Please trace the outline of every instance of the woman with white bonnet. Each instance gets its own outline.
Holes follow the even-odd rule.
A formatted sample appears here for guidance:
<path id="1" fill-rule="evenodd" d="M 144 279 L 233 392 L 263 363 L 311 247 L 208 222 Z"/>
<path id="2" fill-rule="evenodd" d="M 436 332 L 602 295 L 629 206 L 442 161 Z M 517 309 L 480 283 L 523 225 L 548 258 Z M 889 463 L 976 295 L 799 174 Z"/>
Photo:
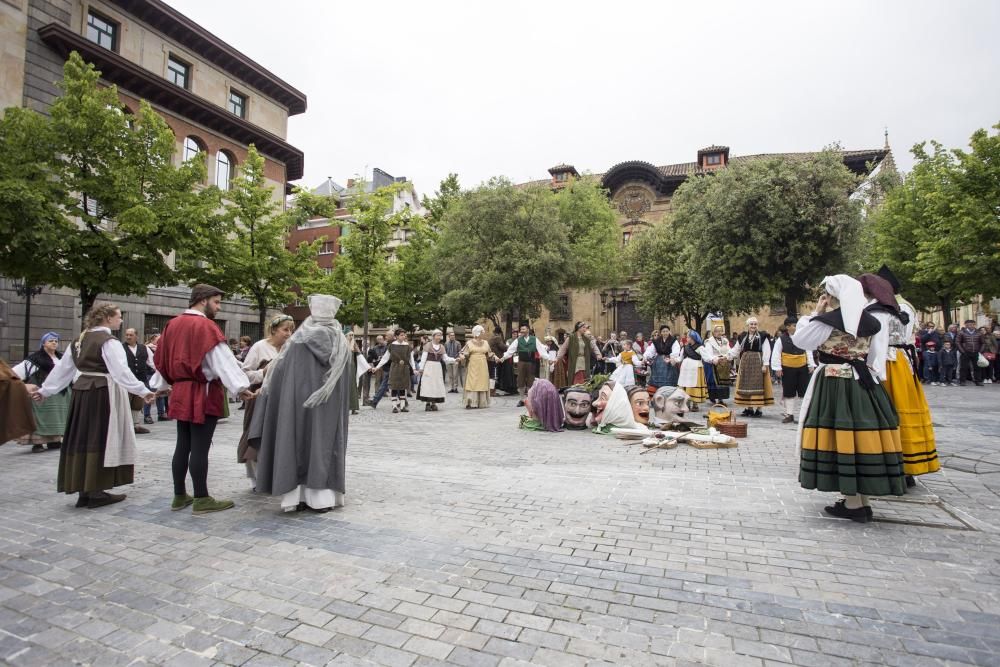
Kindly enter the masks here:
<path id="1" fill-rule="evenodd" d="M 887 393 L 870 366 L 884 360 L 868 359 L 871 338 L 881 331 L 881 323 L 864 309 L 867 303 L 861 284 L 850 276 L 836 275 L 824 279 L 825 294 L 820 297 L 812 316 L 801 317 L 791 338 L 795 346 L 807 351 L 816 350 L 819 364 L 812 377 L 801 407 L 798 437 L 800 449 L 800 483 L 803 488 L 842 493 L 845 497 L 824 508 L 827 514 L 861 523 L 873 519 L 868 496 L 905 495 L 902 452 L 897 415 Z"/>
<path id="2" fill-rule="evenodd" d="M 490 403 L 490 381 L 488 359 L 497 360 L 496 355 L 492 352 L 489 342 L 483 339 L 485 329 L 480 325 L 475 325 L 472 330 L 473 338 L 466 343 L 459 356 L 459 361 L 467 364 L 467 368 L 463 399 L 466 409 L 489 407 Z"/>
<path id="3" fill-rule="evenodd" d="M 424 346 L 419 363 L 417 372 L 419 379 L 417 398 L 425 403 L 425 411 L 438 411 L 438 405 L 444 403 L 447 390 L 445 383 L 445 364 L 455 363 L 457 361 L 448 355 L 442 342 L 443 334 L 440 329 L 435 329 L 432 335 L 432 340 Z"/>
<path id="4" fill-rule="evenodd" d="M 336 296 L 311 295 L 308 300 L 311 314 L 294 333 L 268 368 L 255 408 L 249 432 L 250 446 L 258 450 L 257 490 L 262 493 L 280 496 L 283 511 L 306 510 L 325 512 L 343 504 L 345 491 L 345 466 L 351 386 L 355 379 L 350 370 L 350 346 L 335 316 L 342 302 Z"/>

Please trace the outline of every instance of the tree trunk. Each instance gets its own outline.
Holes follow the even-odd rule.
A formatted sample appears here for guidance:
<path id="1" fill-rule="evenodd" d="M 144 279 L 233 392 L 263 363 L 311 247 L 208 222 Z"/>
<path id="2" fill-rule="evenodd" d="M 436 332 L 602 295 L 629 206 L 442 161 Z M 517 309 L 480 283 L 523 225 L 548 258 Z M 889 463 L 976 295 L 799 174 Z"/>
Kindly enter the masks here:
<path id="1" fill-rule="evenodd" d="M 790 290 L 785 293 L 784 298 L 786 312 L 786 316 L 797 316 L 798 312 L 798 298 L 800 294 L 800 290 Z"/>
<path id="2" fill-rule="evenodd" d="M 696 325 L 693 329 L 701 335 L 702 335 L 702 331 L 703 325 L 707 317 L 707 313 L 702 314 L 697 312 L 694 316 Z"/>
<path id="3" fill-rule="evenodd" d="M 942 309 L 942 313 L 944 321 L 944 327 L 946 331 L 952 323 L 951 306 L 951 300 L 950 295 L 939 296 L 939 302 Z"/>
<path id="4" fill-rule="evenodd" d="M 513 308 L 508 310 L 506 320 L 505 335 L 506 339 L 512 337 L 512 333 L 514 314 Z"/>
<path id="5" fill-rule="evenodd" d="M 99 293 L 89 290 L 86 288 L 80 288 L 81 314 L 81 324 L 86 314 L 93 306 Z"/>
<path id="6" fill-rule="evenodd" d="M 363 337 L 365 350 L 367 350 L 369 343 L 369 289 L 365 288 L 364 292 L 363 307 Z"/>
<path id="7" fill-rule="evenodd" d="M 262 299 L 257 299 L 256 304 L 258 311 L 259 330 L 263 339 L 267 338 L 270 333 L 265 330 L 266 310 L 266 304 Z"/>
<path id="8" fill-rule="evenodd" d="M 502 327 L 502 321 L 497 313 L 489 314 L 489 318 L 494 326 L 494 327 L 498 329 Z"/>

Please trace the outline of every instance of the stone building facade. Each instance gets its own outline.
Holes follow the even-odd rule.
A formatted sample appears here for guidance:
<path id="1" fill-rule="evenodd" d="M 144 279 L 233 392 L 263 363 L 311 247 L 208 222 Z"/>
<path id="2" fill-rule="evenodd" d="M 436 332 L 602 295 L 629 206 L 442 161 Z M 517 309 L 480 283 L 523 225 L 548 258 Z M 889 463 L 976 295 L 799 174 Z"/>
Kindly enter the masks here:
<path id="1" fill-rule="evenodd" d="M 306 95 L 160 0 L 0 0 L 0 107 L 23 106 L 45 113 L 58 96 L 63 64 L 73 50 L 101 71 L 103 81 L 117 86 L 124 111 L 135 112 L 144 99 L 165 119 L 177 139 L 175 158 L 178 163 L 201 151 L 205 154 L 208 182 L 227 190 L 252 142 L 265 159 L 264 173 L 277 201 L 284 205 L 290 182 L 301 178 L 304 167 L 304 152 L 286 142 L 288 117 L 306 111 Z M 145 298 L 106 294 L 99 297 L 121 304 L 125 327 L 137 328 L 141 337 L 162 329 L 167 320 L 187 306 L 188 287 L 153 288 Z M 32 298 L 28 348 L 33 347 L 43 332 L 53 330 L 67 338 L 79 332 L 80 303 L 73 291 L 43 287 L 41 293 Z M 26 297 L 18 292 L 15 281 L 0 276 L 0 357 L 15 361 L 21 359 Z M 257 314 L 245 300 L 226 300 L 218 321 L 227 337 L 260 336 Z"/>
<path id="2" fill-rule="evenodd" d="M 605 172 L 595 175 L 606 189 L 618 213 L 622 246 L 627 245 L 633 236 L 649 226 L 659 223 L 670 210 L 670 202 L 675 191 L 687 178 L 725 168 L 731 164 L 780 156 L 805 157 L 810 153 L 762 154 L 731 157 L 729 147 L 714 145 L 698 150 L 695 161 L 658 166 L 642 161 L 626 161 L 615 165 Z M 569 290 L 559 295 L 560 308 L 554 312 L 544 309 L 540 316 L 531 321 L 537 335 L 550 335 L 561 329 L 571 331 L 576 321 L 589 321 L 595 334 L 605 338 L 610 331 L 626 331 L 631 338 L 640 330 L 647 339 L 659 323 L 642 316 L 636 307 L 640 294 L 633 280 L 595 290 Z M 879 149 L 842 151 L 844 164 L 856 174 L 868 177 L 878 168 L 895 168 L 888 145 Z M 526 183 L 521 186 L 541 185 L 559 189 L 580 175 L 573 165 L 561 164 L 549 169 L 550 179 Z M 786 316 L 783 305 L 777 304 L 756 314 L 763 329 L 774 332 L 781 324 Z M 730 328 L 735 331 L 743 331 L 743 322 L 734 318 Z M 681 320 L 667 322 L 675 331 L 684 326 Z"/>

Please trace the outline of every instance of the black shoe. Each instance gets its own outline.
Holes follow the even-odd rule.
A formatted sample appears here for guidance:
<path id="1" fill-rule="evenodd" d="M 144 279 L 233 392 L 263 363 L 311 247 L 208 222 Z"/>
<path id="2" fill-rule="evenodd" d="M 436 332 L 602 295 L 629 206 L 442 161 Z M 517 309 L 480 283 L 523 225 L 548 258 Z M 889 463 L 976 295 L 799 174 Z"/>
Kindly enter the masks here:
<path id="1" fill-rule="evenodd" d="M 323 508 L 314 508 L 305 504 L 305 510 L 315 513 L 325 513 L 329 512 L 333 509 L 329 507 Z"/>
<path id="2" fill-rule="evenodd" d="M 393 414 L 395 414 L 399 413 L 399 409 L 398 407 L 394 407 L 392 411 Z"/>
<path id="3" fill-rule="evenodd" d="M 407 403 L 405 403 L 400 411 L 401 412 L 409 412 Z"/>
<path id="4" fill-rule="evenodd" d="M 974 382 L 975 386 L 984 386 L 982 382 Z"/>
<path id="5" fill-rule="evenodd" d="M 32 453 L 40 453 L 46 451 L 46 447 L 44 445 L 40 444 L 36 444 L 32 446 Z"/>
<path id="6" fill-rule="evenodd" d="M 756 409 L 753 414 L 754 417 L 763 417 L 762 412 L 760 409 Z"/>
<path id="7" fill-rule="evenodd" d="M 51 443 L 47 443 L 47 448 L 50 450 L 58 450 L 62 447 L 60 442 L 49 442 Z"/>
<path id="8" fill-rule="evenodd" d="M 519 400 L 518 404 L 517 402 L 517 407 L 523 407 L 525 404 L 523 400 Z"/>
<path id="9" fill-rule="evenodd" d="M 743 409 L 742 416 L 752 416 L 753 412 L 753 409 L 749 408 Z"/>
<path id="10" fill-rule="evenodd" d="M 864 507 L 853 509 L 847 509 L 845 500 L 841 500 L 830 506 L 826 506 L 824 509 L 827 514 L 839 518 L 844 518 L 861 523 L 866 523 L 870 521 L 872 517 L 870 508 Z"/>
<path id="11" fill-rule="evenodd" d="M 143 420 L 144 424 L 150 425 L 154 423 L 154 420 L 149 416 L 145 416 Z"/>
<path id="12" fill-rule="evenodd" d="M 75 504 L 75 508 L 80 508 L 87 507 L 88 503 L 88 496 L 87 492 L 79 492 L 78 499 Z"/>
<path id="13" fill-rule="evenodd" d="M 905 475 L 905 483 L 907 488 L 912 488 L 916 486 L 916 481 L 913 475 Z"/>
<path id="14" fill-rule="evenodd" d="M 87 507 L 92 509 L 112 504 L 123 501 L 126 497 L 126 494 L 112 494 L 102 491 L 100 492 L 92 493 L 88 494 L 88 500 Z"/>
<path id="15" fill-rule="evenodd" d="M 245 405 L 243 404 L 242 404 L 236 409 L 239 410 L 243 410 L 245 409 Z"/>
<path id="16" fill-rule="evenodd" d="M 793 423 L 795 418 L 791 415 L 784 415 L 782 419 L 782 424 Z"/>
<path id="17" fill-rule="evenodd" d="M 158 415 L 158 416 L 157 420 L 162 422 L 163 421 L 171 421 L 171 418 L 165 415 Z"/>
<path id="18" fill-rule="evenodd" d="M 150 430 L 145 428 L 141 426 L 136 425 L 135 427 L 134 425 L 134 433 L 137 434 L 149 434 Z"/>

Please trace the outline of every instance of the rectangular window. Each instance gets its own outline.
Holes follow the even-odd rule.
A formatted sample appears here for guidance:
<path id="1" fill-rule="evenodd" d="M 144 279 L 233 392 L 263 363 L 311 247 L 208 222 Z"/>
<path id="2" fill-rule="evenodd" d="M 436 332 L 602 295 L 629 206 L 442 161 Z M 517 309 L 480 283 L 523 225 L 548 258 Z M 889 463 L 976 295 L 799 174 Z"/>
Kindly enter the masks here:
<path id="1" fill-rule="evenodd" d="M 169 315 L 152 314 L 148 313 L 144 315 L 143 333 L 146 337 L 153 334 L 162 333 L 167 324 L 173 317 Z"/>
<path id="2" fill-rule="evenodd" d="M 322 267 L 322 273 L 327 276 L 332 275 L 333 271 L 333 267 Z"/>
<path id="3" fill-rule="evenodd" d="M 167 73 L 167 79 L 176 85 L 188 90 L 190 83 L 190 66 L 182 61 L 172 54 L 168 56 Z"/>
<path id="4" fill-rule="evenodd" d="M 705 161 L 706 165 L 720 165 L 722 160 L 721 154 L 706 155 Z"/>
<path id="5" fill-rule="evenodd" d="M 230 89 L 228 104 L 229 111 L 240 118 L 246 118 L 246 104 L 247 100 L 246 96 Z"/>
<path id="6" fill-rule="evenodd" d="M 632 232 L 628 231 L 624 231 L 622 234 L 622 239 L 623 245 L 628 245 L 631 239 Z"/>
<path id="7" fill-rule="evenodd" d="M 211 320 L 217 325 L 221 332 L 225 335 L 226 331 L 226 320 L 215 319 Z"/>
<path id="8" fill-rule="evenodd" d="M 86 35 L 87 39 L 109 50 L 116 51 L 118 46 L 118 24 L 90 10 L 88 13 Z"/>
<path id="9" fill-rule="evenodd" d="M 572 321 L 572 315 L 570 295 L 566 293 L 562 293 L 557 296 L 557 303 L 556 307 L 551 314 L 551 319 L 558 321 Z"/>
<path id="10" fill-rule="evenodd" d="M 250 337 L 252 341 L 256 342 L 262 338 L 262 331 L 259 322 L 252 322 L 242 321 L 240 324 L 240 336 L 246 336 Z"/>
<path id="11" fill-rule="evenodd" d="M 335 243 L 331 241 L 324 241 L 321 246 L 318 254 L 322 255 L 333 254 L 334 250 Z"/>

